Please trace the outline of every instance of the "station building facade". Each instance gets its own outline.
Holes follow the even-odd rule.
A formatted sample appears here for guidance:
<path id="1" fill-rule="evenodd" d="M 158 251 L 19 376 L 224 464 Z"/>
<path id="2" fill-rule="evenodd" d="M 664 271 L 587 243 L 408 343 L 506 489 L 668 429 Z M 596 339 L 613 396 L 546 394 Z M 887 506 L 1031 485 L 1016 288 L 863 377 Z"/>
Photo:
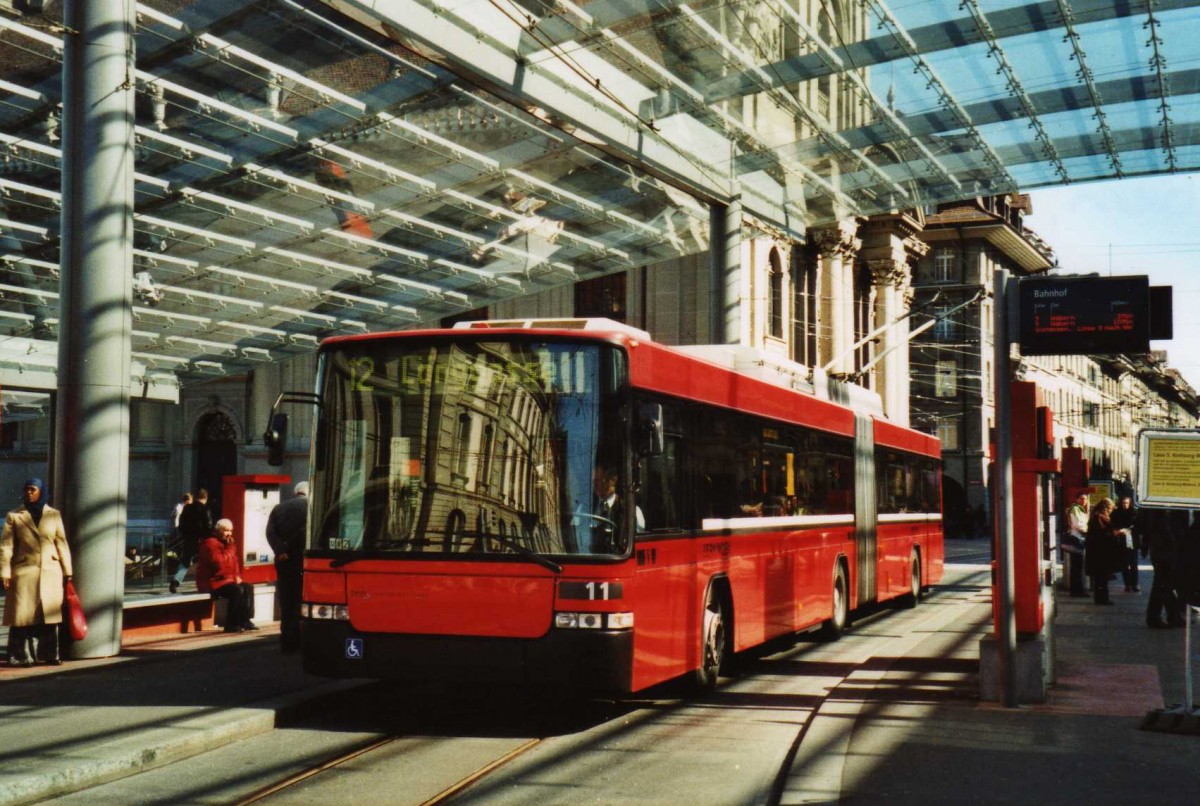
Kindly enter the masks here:
<path id="1" fill-rule="evenodd" d="M 899 209 L 867 217 L 815 206 L 836 204 L 837 194 L 814 194 L 808 210 L 813 220 L 834 222 L 805 228 L 802 239 L 735 212 L 730 223 L 740 234 L 735 256 L 725 255 L 723 272 L 713 270 L 712 234 L 702 224 L 708 213 L 701 202 L 672 187 L 668 194 L 690 224 L 688 230 L 670 230 L 675 256 L 650 261 L 631 254 L 627 267 L 490 304 L 428 325 L 469 317 L 512 318 L 604 316 L 645 329 L 658 341 L 681 346 L 717 341 L 715 309 L 723 308 L 720 338 L 808 375 L 821 374 L 877 392 L 886 417 L 942 435 L 946 472 L 963 490 L 964 505 L 985 506 L 986 460 L 982 452 L 991 418 L 990 275 L 997 264 L 1025 273 L 1049 270 L 1052 254 L 1020 223 L 1028 200 L 1023 196 L 987 197 L 932 209 Z M 312 413 L 294 411 L 283 468 L 269 468 L 261 438 L 272 403 L 282 391 L 311 391 L 316 383 L 314 357 L 310 354 L 207 380 L 192 376 L 172 394 L 152 399 L 135 391 L 131 408 L 128 542 L 144 547 L 170 532 L 170 511 L 183 491 L 205 487 L 218 498 L 222 476 L 282 472 L 297 480 L 306 477 Z M 788 83 L 786 104 L 777 93 L 745 94 L 721 103 L 720 113 L 765 143 L 816 142 L 825 132 L 854 129 L 892 115 L 892 110 L 872 107 L 856 89 L 868 77 L 865 69 Z M 26 476 L 50 477 L 52 380 L 8 375 L 1 376 L 3 410 L 0 420 L 0 494 L 15 504 Z M 498 120 L 450 102 L 397 119 L 479 152 L 499 138 Z M 866 7 L 844 2 L 804 0 L 796 5 L 796 18 L 822 38 L 854 42 L 870 38 Z M 716 29 L 730 32 L 733 44 L 781 58 L 808 52 L 790 29 L 734 19 L 740 9 L 717 10 Z M 313 71 L 337 89 L 354 93 L 389 75 L 386 62 L 372 57 Z M 507 227 L 494 244 L 519 244 L 530 255 L 549 249 L 563 232 L 561 222 L 530 216 L 535 228 Z M 1110 377 L 1109 391 L 1055 390 L 1065 405 L 1086 400 L 1101 408 L 1140 375 Z M 1123 473 L 1115 441 L 1080 421 L 1077 436 L 1097 457 Z M 280 120 L 309 111 L 301 95 L 283 92 L 263 99 L 256 111 Z M 982 291 L 979 299 L 939 322 L 909 350 L 909 332 L 932 312 L 947 311 Z M 667 120 L 679 99 L 665 95 L 645 99 L 646 115 Z M 897 146 L 871 146 L 871 158 L 881 164 L 901 158 Z M 500 200 L 505 206 L 535 211 L 531 199 L 513 190 Z M 147 122 L 168 129 L 177 123 L 152 103 Z M 1121 410 L 1112 427 L 1132 433 L 1134 413 Z M 364 219 L 340 215 L 339 226 L 345 231 L 363 227 Z M 836 188 L 840 169 L 831 155 L 825 174 Z M 687 48 L 664 48 L 662 59 L 678 59 Z M 1147 397 L 1167 387 L 1147 382 Z M 667 68 L 686 74 L 686 65 L 671 63 Z M 983 220 L 957 219 L 963 210 Z M 12 309 L 10 315 L 29 318 L 27 311 Z"/>
<path id="2" fill-rule="evenodd" d="M 684 345 L 718 341 L 712 311 L 736 297 L 736 310 L 723 311 L 720 340 L 749 348 L 804 373 L 821 373 L 875 390 L 892 420 L 908 423 L 907 322 L 900 316 L 909 303 L 912 265 L 925 249 L 919 238 L 921 211 L 898 211 L 865 219 L 835 208 L 846 200 L 839 186 L 840 157 L 833 152 L 816 164 L 812 176 L 827 176 L 820 194 L 795 186 L 809 220 L 835 223 L 818 227 L 799 224 L 803 239 L 734 211 L 727 226 L 740 233 L 735 255 L 725 254 L 716 273 L 707 205 L 677 188 L 664 189 L 675 212 L 657 221 L 668 235 L 650 251 L 672 257 L 648 259 L 632 251 L 618 272 L 581 268 L 576 282 L 542 283 L 545 290 L 421 324 L 427 326 L 470 317 L 606 316 L 646 329 L 661 343 Z M 143 548 L 171 532 L 170 511 L 185 489 L 208 488 L 218 508 L 221 477 L 280 471 L 297 480 L 306 476 L 311 414 L 295 411 L 283 468 L 269 468 L 261 439 L 270 407 L 280 392 L 315 388 L 315 363 L 310 354 L 206 380 L 193 374 L 169 395 L 132 395 L 127 542 Z M 893 114 L 865 91 L 866 68 L 795 81 L 777 90 L 735 96 L 717 105 L 716 113 L 752 140 L 765 143 L 817 143 L 833 132 L 857 128 Z M 712 9 L 711 26 L 733 46 L 778 58 L 802 56 L 814 47 L 798 30 L 812 31 L 823 41 L 861 41 L 872 36 L 866 8 L 846 2 L 803 0 L 788 12 L 798 26 L 779 26 L 764 6 L 745 18 L 742 8 Z M 0 493 L 15 503 L 27 475 L 50 477 L 53 374 L 36 381 L 3 375 Z M 516 143 L 528 128 L 469 101 L 464 94 L 447 94 L 414 109 L 396 108 L 395 119 L 472 153 L 488 154 L 500 143 Z M 539 213 L 539 200 L 515 185 L 496 200 L 494 212 L 519 213 L 519 224 L 502 228 L 472 258 L 513 249 L 540 259 L 555 253 L 554 244 L 573 235 L 561 222 Z M 374 53 L 334 65 L 317 65 L 310 75 L 338 91 L 354 95 L 393 77 L 391 62 Z M 311 113 L 314 105 L 299 85 L 285 84 L 261 97 L 248 93 L 243 101 L 248 111 L 279 122 Z M 197 135 L 218 137 L 210 123 L 156 103 L 138 109 L 139 122 L 162 132 L 198 125 Z M 424 149 L 388 152 L 383 138 L 366 130 L 359 135 L 376 160 L 401 159 L 407 171 L 432 173 L 442 169 Z M 667 70 L 687 76 L 695 49 L 683 41 L 655 49 Z M 644 99 L 640 113 L 661 123 L 680 111 L 680 97 L 666 93 Z M 628 166 L 612 173 L 617 191 L 637 194 L 640 184 L 662 186 Z M 370 221 L 333 205 L 341 230 L 371 238 Z M 39 60 L 17 51 L 0 57 L 38 76 Z M 354 189 L 323 174 L 318 164 L 314 181 L 332 193 L 350 194 Z M 897 145 L 870 149 L 872 165 L 898 160 Z M 180 281 L 208 293 L 227 291 L 196 277 Z M 150 245 L 168 251 L 172 244 L 166 236 Z M 12 170 L 41 170 L 15 159 Z M 672 38 L 677 29 L 666 24 L 657 35 Z M 48 307 L 31 312 L 36 317 L 53 317 Z M 12 314 L 28 318 L 30 302 Z M 398 318 L 397 329 L 414 326 Z"/>
<path id="3" fill-rule="evenodd" d="M 994 423 L 991 277 L 1000 266 L 1019 276 L 1051 271 L 1054 252 L 1024 224 L 1030 197 L 1013 194 L 841 222 L 837 227 L 811 231 L 808 243 L 797 243 L 748 221 L 743 222 L 737 343 L 802 375 L 824 374 L 871 389 L 880 396 L 885 416 L 937 435 L 942 440 L 947 530 L 959 533 L 983 530 L 989 516 L 988 434 Z M 296 481 L 306 478 L 312 413 L 299 406 L 293 412 L 284 467 L 270 468 L 261 438 L 273 401 L 283 391 L 311 391 L 315 386 L 315 356 L 307 355 L 181 388 L 177 404 L 136 399 L 132 404 L 128 542 L 146 553 L 171 533 L 170 510 L 184 491 L 207 487 L 220 507 L 221 476 L 284 472 Z M 1194 391 L 1158 352 L 1146 355 L 1025 357 L 1016 364 L 1016 377 L 1037 382 L 1054 414 L 1057 438 L 1083 448 L 1097 478 L 1110 479 L 1124 490 L 1133 477 L 1134 437 L 1143 426 L 1196 426 L 1200 404 Z M 645 329 L 658 341 L 681 346 L 712 342 L 712 273 L 708 254 L 698 254 L 586 280 L 503 302 L 431 324 L 450 325 L 459 318 L 523 318 L 604 317 Z M 15 504 L 25 477 L 44 474 L 51 443 L 50 393 L 5 389 L 0 444 L 5 459 L 0 481 Z M 934 324 L 908 342 L 909 330 L 932 319 Z"/>
<path id="4" fill-rule="evenodd" d="M 909 383 L 906 322 L 900 319 L 908 304 L 912 266 L 925 249 L 917 237 L 921 215 L 912 211 L 814 231 L 808 244 L 796 243 L 745 221 L 741 255 L 738 332 L 729 340 L 801 375 L 822 374 L 871 389 L 880 395 L 886 416 L 907 424 Z M 250 373 L 190 384 L 180 390 L 178 404 L 135 399 L 132 406 L 128 542 L 145 551 L 170 531 L 169 513 L 184 491 L 205 487 L 218 505 L 222 476 L 281 472 L 299 480 L 306 477 L 312 414 L 298 406 L 293 413 L 283 468 L 268 467 L 262 437 L 272 403 L 283 391 L 312 391 L 315 386 L 315 355 L 304 355 L 281 363 L 261 365 Z M 606 317 L 647 330 L 657 341 L 678 346 L 712 342 L 712 273 L 706 253 L 595 278 L 502 302 L 430 325 L 448 325 L 461 318 L 529 318 Z M 25 476 L 44 473 L 51 442 L 50 394 L 32 392 L 13 400 L 4 426 L 6 459 L 0 482 L 16 502 Z M 889 321 L 894 325 L 867 339 Z"/>

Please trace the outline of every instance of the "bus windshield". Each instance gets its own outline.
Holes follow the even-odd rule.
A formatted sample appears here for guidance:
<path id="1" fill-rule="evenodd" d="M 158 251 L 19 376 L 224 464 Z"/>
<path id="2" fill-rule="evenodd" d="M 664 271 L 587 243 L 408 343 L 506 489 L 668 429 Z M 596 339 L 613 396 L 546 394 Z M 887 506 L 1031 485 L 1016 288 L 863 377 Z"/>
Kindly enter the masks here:
<path id="1" fill-rule="evenodd" d="M 322 353 L 320 370 L 322 406 L 316 430 L 316 452 L 311 495 L 314 550 L 423 553 L 469 557 L 488 555 L 621 555 L 627 550 L 631 519 L 621 507 L 596 508 L 603 485 L 624 489 L 626 359 L 623 351 L 609 344 L 491 337 L 487 340 L 446 337 L 424 339 L 397 337 L 335 344 Z"/>

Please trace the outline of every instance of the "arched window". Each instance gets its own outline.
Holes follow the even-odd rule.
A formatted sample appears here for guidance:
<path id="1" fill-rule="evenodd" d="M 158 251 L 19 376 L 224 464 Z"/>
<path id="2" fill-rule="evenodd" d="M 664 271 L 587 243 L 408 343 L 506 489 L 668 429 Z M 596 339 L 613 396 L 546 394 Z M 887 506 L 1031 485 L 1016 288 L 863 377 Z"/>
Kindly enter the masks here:
<path id="1" fill-rule="evenodd" d="M 796 248 L 792 250 L 791 264 L 793 301 L 793 331 L 792 348 L 794 360 L 807 366 L 815 366 L 817 361 L 817 257 L 812 250 Z"/>
<path id="2" fill-rule="evenodd" d="M 816 102 L 817 112 L 828 121 L 830 114 L 830 104 L 832 81 L 832 74 L 826 74 L 817 77 L 817 93 Z M 828 8 L 823 4 L 818 14 L 817 25 L 818 36 L 821 41 L 832 47 L 833 40 L 833 25 Z"/>
<path id="3" fill-rule="evenodd" d="M 858 343 L 871 331 L 873 320 L 872 314 L 873 290 L 871 271 L 864 265 L 855 267 L 853 292 L 854 308 L 854 342 Z M 855 350 L 855 370 L 860 370 L 871 361 L 873 350 L 871 342 L 867 342 Z M 865 376 L 860 379 L 861 384 L 869 388 L 869 377 Z"/>
<path id="4" fill-rule="evenodd" d="M 449 553 L 457 551 L 462 545 L 465 531 L 466 517 L 462 510 L 455 509 L 449 513 L 443 538 L 443 551 Z"/>
<path id="5" fill-rule="evenodd" d="M 500 493 L 499 497 L 503 500 L 507 499 L 509 491 L 510 479 L 510 452 L 511 440 L 503 440 L 500 446 L 499 457 L 500 487 Z"/>
<path id="6" fill-rule="evenodd" d="M 777 249 L 772 249 L 770 254 L 768 270 L 769 290 L 768 311 L 769 335 L 775 338 L 783 339 L 784 334 L 784 302 L 783 298 L 784 280 L 780 257 Z"/>
<path id="7" fill-rule="evenodd" d="M 490 421 L 483 429 L 482 443 L 480 447 L 480 459 L 479 476 L 477 480 L 477 488 L 486 489 L 489 485 L 491 480 L 494 434 L 494 426 Z"/>
<path id="8" fill-rule="evenodd" d="M 455 446 L 456 452 L 453 472 L 460 482 L 465 482 L 469 467 L 470 450 L 471 418 L 469 414 L 464 412 L 458 418 L 455 436 Z"/>
<path id="9" fill-rule="evenodd" d="M 204 487 L 209 491 L 209 507 L 215 518 L 222 514 L 222 480 L 224 476 L 237 474 L 237 430 L 232 420 L 223 411 L 217 410 L 207 414 L 198 421 L 195 432 L 193 485 L 197 488 Z"/>

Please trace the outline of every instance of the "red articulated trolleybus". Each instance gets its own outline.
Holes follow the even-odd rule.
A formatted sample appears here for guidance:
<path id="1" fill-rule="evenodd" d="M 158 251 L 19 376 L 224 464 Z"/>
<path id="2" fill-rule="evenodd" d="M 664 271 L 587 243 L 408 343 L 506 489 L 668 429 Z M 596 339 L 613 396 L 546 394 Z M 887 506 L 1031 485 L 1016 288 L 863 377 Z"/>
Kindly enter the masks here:
<path id="1" fill-rule="evenodd" d="M 834 638 L 848 627 L 852 609 L 891 598 L 915 604 L 924 587 L 941 580 L 944 557 L 940 510 L 940 450 L 936 439 L 883 420 L 876 396 L 861 389 L 792 376 L 736 346 L 676 348 L 656 344 L 643 332 L 605 319 L 466 322 L 452 329 L 331 338 L 320 346 L 310 497 L 310 539 L 304 562 L 301 650 L 306 671 L 326 676 L 551 685 L 623 694 L 689 674 L 700 688 L 714 686 L 724 658 L 772 638 L 820 626 Z M 274 413 L 267 443 L 277 448 L 286 431 L 286 416 Z"/>

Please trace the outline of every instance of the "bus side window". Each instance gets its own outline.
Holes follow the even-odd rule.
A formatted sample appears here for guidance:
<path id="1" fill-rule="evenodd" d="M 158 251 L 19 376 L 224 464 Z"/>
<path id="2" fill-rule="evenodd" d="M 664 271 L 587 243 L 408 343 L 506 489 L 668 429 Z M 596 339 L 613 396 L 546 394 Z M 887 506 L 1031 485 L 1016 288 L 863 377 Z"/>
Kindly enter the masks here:
<path id="1" fill-rule="evenodd" d="M 643 515 L 644 525 L 637 531 L 644 532 L 675 530 L 683 529 L 682 508 L 685 485 L 681 460 L 682 450 L 682 413 L 680 405 L 667 401 L 662 401 L 664 442 L 662 454 L 637 458 L 640 487 L 635 501 Z"/>
<path id="2" fill-rule="evenodd" d="M 663 454 L 640 458 L 640 489 L 636 500 L 644 515 L 645 524 L 641 532 L 682 528 L 679 513 L 680 487 L 678 458 L 681 440 L 677 435 L 669 435 L 665 437 Z"/>

